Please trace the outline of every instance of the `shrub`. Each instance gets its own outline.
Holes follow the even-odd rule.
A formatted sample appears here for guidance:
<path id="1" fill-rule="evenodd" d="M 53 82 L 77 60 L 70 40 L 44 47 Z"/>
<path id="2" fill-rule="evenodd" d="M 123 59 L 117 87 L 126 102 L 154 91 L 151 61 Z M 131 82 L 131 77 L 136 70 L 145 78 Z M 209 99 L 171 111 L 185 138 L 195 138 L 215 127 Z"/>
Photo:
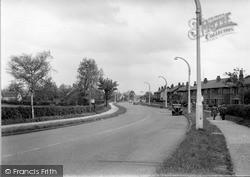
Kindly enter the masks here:
<path id="1" fill-rule="evenodd" d="M 250 105 L 230 105 L 226 107 L 228 108 L 227 109 L 226 114 L 229 115 L 240 117 L 241 117 L 245 119 L 250 119 Z"/>
<path id="2" fill-rule="evenodd" d="M 50 106 L 38 107 L 34 107 L 34 110 L 36 119 L 34 120 L 31 119 L 32 115 L 31 114 L 31 106 L 27 107 L 21 106 L 23 107 L 2 107 L 2 124 L 4 125 L 14 123 L 28 122 L 35 121 L 39 121 L 41 117 L 57 116 L 72 115 L 79 115 L 84 113 L 88 113 L 90 111 L 88 106 Z M 100 112 L 104 109 L 104 105 L 98 105 L 97 104 L 95 112 Z M 93 110 L 94 106 L 92 106 Z"/>

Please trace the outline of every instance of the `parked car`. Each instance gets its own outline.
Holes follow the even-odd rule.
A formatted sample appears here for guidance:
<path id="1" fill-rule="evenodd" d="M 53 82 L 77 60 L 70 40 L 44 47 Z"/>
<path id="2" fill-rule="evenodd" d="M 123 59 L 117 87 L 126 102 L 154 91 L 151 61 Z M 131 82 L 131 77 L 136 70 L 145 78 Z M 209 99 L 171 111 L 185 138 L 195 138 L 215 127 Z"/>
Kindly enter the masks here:
<path id="1" fill-rule="evenodd" d="M 180 104 L 172 104 L 172 113 L 173 117 L 175 115 L 182 115 L 183 113 L 182 105 Z"/>

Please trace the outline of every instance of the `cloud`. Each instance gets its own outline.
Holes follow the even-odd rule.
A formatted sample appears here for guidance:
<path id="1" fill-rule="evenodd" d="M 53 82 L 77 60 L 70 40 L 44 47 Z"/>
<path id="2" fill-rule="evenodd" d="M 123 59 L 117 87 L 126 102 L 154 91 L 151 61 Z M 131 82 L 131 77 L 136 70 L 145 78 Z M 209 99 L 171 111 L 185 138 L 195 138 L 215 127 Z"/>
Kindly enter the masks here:
<path id="1" fill-rule="evenodd" d="M 119 13 L 119 7 L 113 6 L 106 0 L 52 0 L 54 1 L 49 0 L 37 1 L 30 0 L 26 2 L 40 8 L 41 10 L 49 12 L 55 16 L 60 19 L 62 19 L 65 21 L 71 21 L 93 24 L 93 23 L 108 24 L 123 24 L 124 22 L 117 18 L 116 19 L 116 14 Z"/>

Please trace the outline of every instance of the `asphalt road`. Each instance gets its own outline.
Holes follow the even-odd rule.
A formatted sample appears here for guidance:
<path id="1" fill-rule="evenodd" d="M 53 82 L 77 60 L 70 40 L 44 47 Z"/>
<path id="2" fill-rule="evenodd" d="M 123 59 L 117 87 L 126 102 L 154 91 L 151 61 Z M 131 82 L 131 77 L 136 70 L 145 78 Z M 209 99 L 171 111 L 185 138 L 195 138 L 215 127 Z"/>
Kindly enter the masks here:
<path id="1" fill-rule="evenodd" d="M 188 126 L 188 122 L 184 116 L 171 116 L 171 112 L 165 109 L 154 108 L 145 106 L 135 105 L 127 103 L 121 103 L 121 105 L 127 108 L 127 112 L 117 117 L 105 120 L 74 126 L 26 134 L 2 137 L 2 165 L 63 165 L 65 176 L 70 175 L 79 175 L 83 176 L 96 175 L 154 175 L 156 167 L 160 165 L 164 158 L 170 154 L 183 139 Z"/>

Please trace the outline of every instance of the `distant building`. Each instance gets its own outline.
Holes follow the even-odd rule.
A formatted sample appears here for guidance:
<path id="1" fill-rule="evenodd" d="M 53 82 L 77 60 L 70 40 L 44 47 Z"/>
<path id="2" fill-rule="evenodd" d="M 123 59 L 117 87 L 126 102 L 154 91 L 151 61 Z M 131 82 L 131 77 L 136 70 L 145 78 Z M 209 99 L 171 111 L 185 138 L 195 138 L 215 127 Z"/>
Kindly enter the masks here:
<path id="1" fill-rule="evenodd" d="M 242 72 L 241 73 L 238 80 L 241 81 L 236 83 L 230 82 L 229 78 L 222 78 L 218 75 L 217 78 L 213 80 L 208 80 L 206 77 L 201 83 L 201 88 L 203 99 L 203 105 L 208 106 L 226 104 L 242 104 L 242 97 L 243 93 L 250 90 L 250 75 L 244 78 Z M 183 103 L 187 102 L 188 96 L 188 84 L 187 82 L 185 86 L 184 83 L 180 84 L 180 82 L 177 86 L 173 86 L 173 84 L 171 88 L 168 87 L 168 103 L 170 99 L 171 101 L 171 96 L 176 93 L 181 95 L 182 97 L 181 102 Z M 191 103 L 195 103 L 196 102 L 197 86 L 195 81 L 194 85 L 190 87 Z M 158 101 L 160 101 L 164 100 L 163 97 L 165 89 L 164 87 L 160 87 L 157 92 L 154 93 Z M 243 88 L 244 91 L 240 90 Z"/>
<path id="2" fill-rule="evenodd" d="M 229 78 L 223 78 L 223 79 L 219 76 L 214 80 L 207 80 L 207 78 L 205 78 L 203 82 L 201 84 L 201 88 L 203 99 L 203 104 L 209 106 L 213 105 L 230 104 L 242 104 L 241 99 L 241 93 L 240 88 L 238 83 L 229 82 Z M 242 78 L 242 82 L 244 90 L 246 91 L 250 90 L 250 76 L 248 76 L 243 80 Z M 191 102 L 195 103 L 196 101 L 196 95 L 197 85 L 195 84 L 191 89 Z"/>
<path id="3" fill-rule="evenodd" d="M 20 93 L 15 91 L 9 91 L 7 92 L 3 92 L 2 95 L 2 100 L 5 101 L 20 101 L 18 102 L 22 101 L 22 97 Z"/>

